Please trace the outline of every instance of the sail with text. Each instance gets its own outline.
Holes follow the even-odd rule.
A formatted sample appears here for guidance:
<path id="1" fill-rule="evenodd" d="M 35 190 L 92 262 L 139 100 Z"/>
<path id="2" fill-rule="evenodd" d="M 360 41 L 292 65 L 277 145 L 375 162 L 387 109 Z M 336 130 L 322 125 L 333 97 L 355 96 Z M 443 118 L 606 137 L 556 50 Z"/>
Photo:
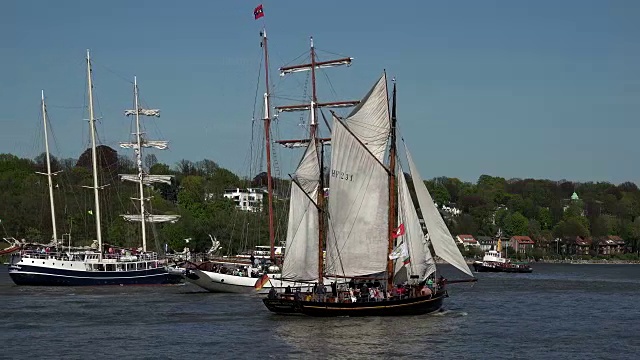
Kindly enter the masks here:
<path id="1" fill-rule="evenodd" d="M 333 114 L 334 124 L 331 137 L 332 145 L 330 180 L 331 195 L 328 200 L 329 228 L 326 243 L 327 254 L 326 263 L 326 273 L 346 277 L 363 276 L 382 273 L 386 270 L 388 256 L 389 182 L 388 170 L 383 164 L 384 155 L 388 145 L 390 129 L 386 75 L 383 75 L 363 99 L 343 121 Z"/>

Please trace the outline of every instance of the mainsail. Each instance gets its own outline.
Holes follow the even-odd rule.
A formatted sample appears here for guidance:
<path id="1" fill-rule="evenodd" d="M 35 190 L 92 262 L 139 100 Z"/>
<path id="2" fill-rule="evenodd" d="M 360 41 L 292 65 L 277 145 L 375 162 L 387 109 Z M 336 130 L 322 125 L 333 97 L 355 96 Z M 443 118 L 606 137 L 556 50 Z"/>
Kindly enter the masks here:
<path id="1" fill-rule="evenodd" d="M 473 276 L 454 240 L 436 207 L 413 161 L 409 151 L 405 143 L 405 149 L 410 171 L 419 205 L 424 219 L 435 254 L 447 262 L 470 276 Z"/>
<path id="2" fill-rule="evenodd" d="M 382 161 L 387 147 L 390 128 L 387 87 L 386 73 L 382 76 L 369 92 L 353 110 L 347 118 L 346 123 L 351 131 L 367 148 L 379 161 Z"/>
<path id="3" fill-rule="evenodd" d="M 381 164 L 346 127 L 340 120 L 334 117 L 334 125 L 332 133 L 332 150 L 330 175 L 329 218 L 329 228 L 327 240 L 327 271 L 340 275 L 350 277 L 378 273 L 386 270 L 388 235 L 388 172 Z"/>
<path id="4" fill-rule="evenodd" d="M 317 198 L 320 175 L 320 167 L 316 143 L 313 138 L 309 143 L 305 153 L 293 177 L 291 189 L 285 258 L 283 262 L 282 277 L 288 279 L 303 281 L 318 279 L 318 235 L 319 237 L 318 213 L 315 202 Z"/>
<path id="5" fill-rule="evenodd" d="M 389 181 L 387 169 L 381 164 L 388 144 L 390 129 L 386 75 L 382 76 L 348 117 L 343 121 L 334 116 L 334 125 L 331 138 L 332 144 L 330 179 L 330 195 L 328 203 L 329 225 L 326 243 L 327 255 L 325 272 L 348 277 L 376 274 L 385 271 L 387 262 L 388 232 Z"/>
<path id="6" fill-rule="evenodd" d="M 397 259 L 395 264 L 396 270 L 395 281 L 398 282 L 409 279 L 410 275 L 418 275 L 421 280 L 427 277 L 436 271 L 436 267 L 430 252 L 414 205 L 412 201 L 410 192 L 403 171 L 398 174 L 398 218 L 399 224 L 404 224 L 405 233 L 398 238 L 406 245 L 408 252 L 407 256 L 402 256 Z"/>

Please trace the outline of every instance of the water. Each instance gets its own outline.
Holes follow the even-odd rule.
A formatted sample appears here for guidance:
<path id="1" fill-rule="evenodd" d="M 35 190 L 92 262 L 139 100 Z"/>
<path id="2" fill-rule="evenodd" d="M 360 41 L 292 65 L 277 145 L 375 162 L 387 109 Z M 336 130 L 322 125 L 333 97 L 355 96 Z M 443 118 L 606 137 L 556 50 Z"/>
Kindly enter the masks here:
<path id="1" fill-rule="evenodd" d="M 504 359 L 640 359 L 640 309 L 640 265 L 596 265 L 536 264 L 532 274 L 476 274 L 479 280 L 476 284 L 454 284 L 449 286 L 450 295 L 442 312 L 424 316 L 384 318 L 339 318 L 327 319 L 273 315 L 265 309 L 258 296 L 207 293 L 190 284 L 160 287 L 124 287 L 66 288 L 18 287 L 13 285 L 4 265 L 0 271 L 0 333 L 5 344 L 0 354 L 0 358 L 15 359 L 45 358 L 54 359 L 115 358 L 164 359 L 197 357 L 218 359 L 271 358 L 311 359 L 324 358 L 370 359 L 375 358 Z"/>

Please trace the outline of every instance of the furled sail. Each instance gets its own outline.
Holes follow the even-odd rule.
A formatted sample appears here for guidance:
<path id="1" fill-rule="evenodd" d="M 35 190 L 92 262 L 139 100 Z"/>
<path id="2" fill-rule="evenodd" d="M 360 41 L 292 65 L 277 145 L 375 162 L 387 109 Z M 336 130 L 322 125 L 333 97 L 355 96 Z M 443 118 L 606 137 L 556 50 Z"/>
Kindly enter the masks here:
<path id="1" fill-rule="evenodd" d="M 386 270 L 388 238 L 388 175 L 386 169 L 348 129 L 342 121 L 334 117 L 334 125 L 332 133 L 332 149 L 330 179 L 330 194 L 328 203 L 329 217 L 329 226 L 326 246 L 327 250 L 326 269 L 327 273 L 350 277 L 378 273 Z"/>
<path id="2" fill-rule="evenodd" d="M 143 177 L 143 182 L 145 185 L 149 185 L 153 183 L 162 183 L 170 185 L 173 175 L 149 175 L 145 174 Z M 119 174 L 121 180 L 126 181 L 139 182 L 141 177 L 137 174 Z"/>
<path id="3" fill-rule="evenodd" d="M 180 215 L 156 215 L 148 214 L 144 217 L 146 222 L 158 223 L 167 222 L 175 223 L 180 217 Z M 135 214 L 131 215 L 120 215 L 127 221 L 133 221 L 138 222 L 142 221 L 142 216 L 139 214 Z"/>
<path id="4" fill-rule="evenodd" d="M 146 148 L 155 148 L 160 150 L 164 150 L 168 148 L 168 141 L 162 140 L 143 140 L 141 143 L 141 147 Z M 122 142 L 119 144 L 121 148 L 132 149 L 138 149 L 138 147 L 137 143 L 133 142 Z"/>
<path id="5" fill-rule="evenodd" d="M 447 262 L 470 276 L 473 276 L 448 229 L 436 207 L 413 161 L 409 151 L 405 143 L 405 150 L 409 165 L 410 171 L 419 205 L 424 219 L 435 254 Z"/>
<path id="6" fill-rule="evenodd" d="M 347 118 L 345 122 L 349 128 L 379 161 L 382 161 L 387 147 L 390 130 L 386 74 L 383 75 L 369 92 L 353 110 Z"/>
<path id="7" fill-rule="evenodd" d="M 412 201 L 411 196 L 404 173 L 401 170 L 398 175 L 398 218 L 399 224 L 404 224 L 405 233 L 398 238 L 406 245 L 408 252 L 407 256 L 398 257 L 395 263 L 396 274 L 395 279 L 396 282 L 401 282 L 410 278 L 410 275 L 418 275 L 421 281 L 436 271 L 436 267 L 430 252 L 414 205 Z"/>
<path id="8" fill-rule="evenodd" d="M 318 213 L 316 205 L 320 175 L 320 167 L 317 149 L 315 141 L 311 141 L 308 145 L 306 151 L 297 168 L 291 184 L 291 189 L 285 258 L 283 262 L 282 274 L 283 278 L 302 281 L 310 281 L 318 278 L 318 250 L 319 230 Z"/>

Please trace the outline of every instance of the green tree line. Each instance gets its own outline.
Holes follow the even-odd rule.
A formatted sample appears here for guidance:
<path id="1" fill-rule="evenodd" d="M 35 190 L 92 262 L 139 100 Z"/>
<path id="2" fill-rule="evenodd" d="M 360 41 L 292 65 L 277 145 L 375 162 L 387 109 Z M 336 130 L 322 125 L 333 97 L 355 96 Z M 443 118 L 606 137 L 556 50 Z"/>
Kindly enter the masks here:
<path id="1" fill-rule="evenodd" d="M 625 182 L 617 185 L 605 182 L 579 182 L 530 179 L 511 179 L 482 175 L 475 184 L 454 178 L 438 177 L 425 182 L 437 205 L 453 203 L 462 213 L 456 216 L 444 216 L 452 234 L 495 235 L 500 228 L 506 235 L 528 235 L 542 248 L 555 239 L 575 236 L 596 237 L 607 235 L 619 235 L 637 252 L 640 239 L 640 192 L 633 182 Z M 243 178 L 207 159 L 194 162 L 185 159 L 172 166 L 158 162 L 152 153 L 144 159 L 144 166 L 150 174 L 174 175 L 172 185 L 158 184 L 146 187 L 146 196 L 151 198 L 149 209 L 153 214 L 177 214 L 182 217 L 175 223 L 148 225 L 148 243 L 160 249 L 166 244 L 177 252 L 188 246 L 192 251 L 206 251 L 211 244 L 209 235 L 214 236 L 222 243 L 223 253 L 231 254 L 255 245 L 268 244 L 268 222 L 266 196 L 261 211 L 249 212 L 237 210 L 233 201 L 222 196 L 226 188 L 266 187 L 266 174 L 262 173 L 253 178 Z M 9 154 L 0 154 L 0 229 L 5 235 L 40 243 L 48 242 L 52 235 L 46 177 L 35 172 L 46 172 L 44 153 L 32 160 Z M 106 146 L 99 146 L 98 150 L 100 185 L 107 185 L 100 191 L 103 238 L 105 243 L 126 247 L 141 246 L 140 223 L 125 222 L 120 214 L 139 214 L 137 184 L 120 181 L 118 174 L 136 174 L 137 170 L 134 162 Z M 82 186 L 92 186 L 91 155 L 88 149 L 77 159 L 52 159 L 52 172 L 62 171 L 54 176 L 54 193 L 58 234 L 71 234 L 72 245 L 87 245 L 96 238 L 93 192 Z M 276 240 L 281 241 L 285 239 L 289 180 L 275 179 L 275 200 Z M 579 199 L 570 199 L 574 193 L 579 194 Z"/>
<path id="2" fill-rule="evenodd" d="M 145 197 L 150 197 L 146 210 L 154 214 L 177 214 L 181 217 L 176 223 L 147 224 L 148 246 L 160 251 L 166 244 L 175 251 L 182 251 L 185 246 L 196 252 L 206 251 L 211 246 L 210 235 L 220 241 L 223 254 L 233 254 L 249 247 L 269 243 L 266 197 L 262 212 L 239 211 L 232 200 L 222 197 L 226 188 L 266 187 L 266 176 L 262 173 L 252 179 L 243 178 L 207 159 L 195 162 L 182 160 L 173 166 L 157 162 L 154 154 L 145 157 L 144 166 L 150 174 L 174 175 L 172 184 L 156 184 L 145 187 Z M 32 160 L 9 154 L 0 154 L 0 229 L 4 236 L 47 244 L 52 238 L 52 231 L 47 178 L 36 172 L 46 172 L 45 154 L 40 155 Z M 54 197 L 58 238 L 69 241 L 69 233 L 73 246 L 89 245 L 96 237 L 96 230 L 93 191 L 82 186 L 93 186 L 90 150 L 86 150 L 78 159 L 52 159 L 52 172 L 59 172 L 53 177 Z M 114 149 L 104 146 L 98 146 L 99 185 L 104 186 L 100 191 L 101 222 L 103 243 L 132 249 L 141 246 L 140 223 L 126 222 L 120 214 L 139 214 L 139 197 L 137 184 L 120 180 L 118 174 L 137 174 L 137 168 L 129 158 L 118 156 Z M 285 219 L 287 180 L 276 180 L 277 195 L 275 203 L 277 237 L 283 240 Z"/>

